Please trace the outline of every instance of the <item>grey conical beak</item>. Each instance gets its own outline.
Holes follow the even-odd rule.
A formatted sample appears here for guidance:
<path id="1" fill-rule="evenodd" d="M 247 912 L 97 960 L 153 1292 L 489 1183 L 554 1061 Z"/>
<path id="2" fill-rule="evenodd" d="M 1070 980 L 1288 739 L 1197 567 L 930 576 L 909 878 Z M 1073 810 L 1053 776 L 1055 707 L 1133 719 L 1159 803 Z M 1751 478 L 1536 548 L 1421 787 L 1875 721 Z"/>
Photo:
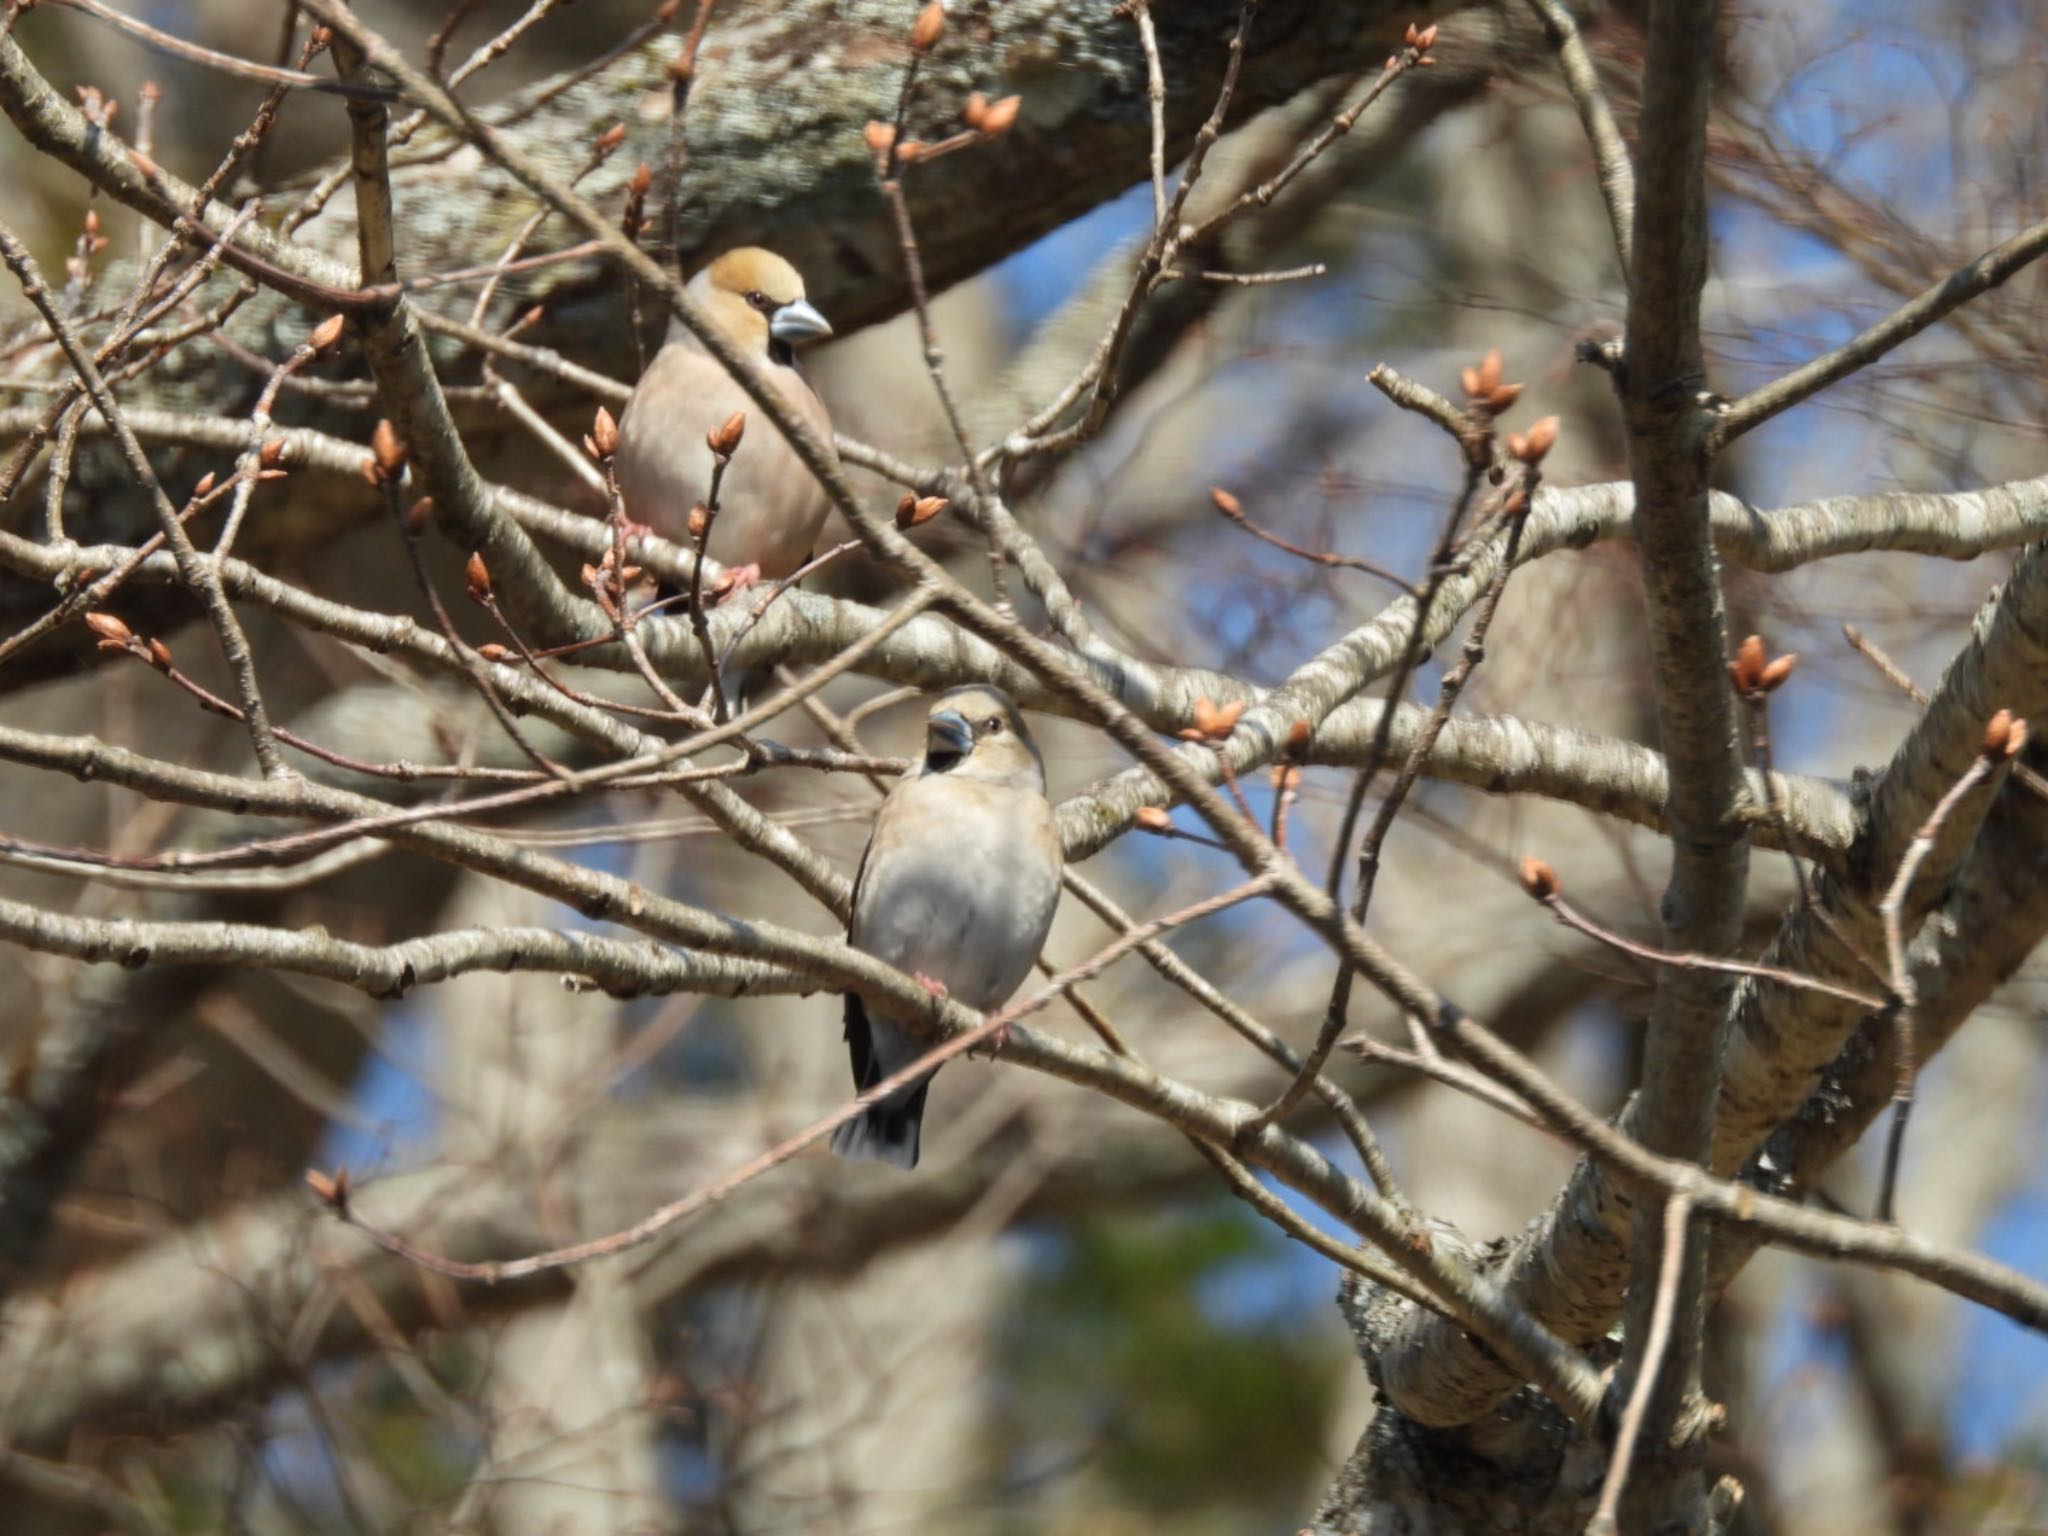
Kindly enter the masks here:
<path id="1" fill-rule="evenodd" d="M 806 300 L 798 299 L 782 306 L 775 311 L 770 322 L 770 333 L 775 340 L 792 345 L 828 337 L 833 334 L 831 324 Z"/>

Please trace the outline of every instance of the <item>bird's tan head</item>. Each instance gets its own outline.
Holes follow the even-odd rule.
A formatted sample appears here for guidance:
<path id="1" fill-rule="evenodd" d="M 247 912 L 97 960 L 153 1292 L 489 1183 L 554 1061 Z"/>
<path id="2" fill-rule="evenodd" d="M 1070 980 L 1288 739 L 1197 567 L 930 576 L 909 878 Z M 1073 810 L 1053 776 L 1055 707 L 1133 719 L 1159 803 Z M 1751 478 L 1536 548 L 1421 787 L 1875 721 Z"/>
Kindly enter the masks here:
<path id="1" fill-rule="evenodd" d="M 966 778 L 1011 783 L 1027 783 L 1044 792 L 1043 760 L 1014 701 L 1002 689 L 986 685 L 970 685 L 947 691 L 933 700 L 927 719 L 927 745 L 922 771 L 926 774 L 948 773 Z"/>
<path id="2" fill-rule="evenodd" d="M 788 363 L 793 347 L 832 335 L 831 325 L 806 299 L 803 278 L 785 258 L 761 247 L 741 247 L 722 254 L 696 275 L 689 284 L 693 296 L 730 340 L 748 355 Z"/>

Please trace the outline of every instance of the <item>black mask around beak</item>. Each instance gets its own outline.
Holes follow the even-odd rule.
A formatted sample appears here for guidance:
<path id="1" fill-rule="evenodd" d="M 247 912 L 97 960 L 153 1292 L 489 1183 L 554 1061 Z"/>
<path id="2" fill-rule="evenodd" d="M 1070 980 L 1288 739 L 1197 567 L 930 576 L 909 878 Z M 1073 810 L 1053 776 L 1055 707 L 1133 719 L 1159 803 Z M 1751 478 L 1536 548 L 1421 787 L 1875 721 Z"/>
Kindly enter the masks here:
<path id="1" fill-rule="evenodd" d="M 955 711 L 945 709 L 929 718 L 926 766 L 932 771 L 943 772 L 955 766 L 971 751 L 974 741 L 972 728 L 966 718 Z"/>

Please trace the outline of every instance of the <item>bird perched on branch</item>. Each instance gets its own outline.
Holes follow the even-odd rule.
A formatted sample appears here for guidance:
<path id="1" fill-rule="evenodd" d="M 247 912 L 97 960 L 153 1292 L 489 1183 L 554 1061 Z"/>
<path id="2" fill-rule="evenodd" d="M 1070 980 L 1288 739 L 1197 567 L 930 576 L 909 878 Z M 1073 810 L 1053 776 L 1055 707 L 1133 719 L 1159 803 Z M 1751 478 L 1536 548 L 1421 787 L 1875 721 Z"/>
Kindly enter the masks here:
<path id="1" fill-rule="evenodd" d="M 1005 1003 L 1029 973 L 1050 927 L 1061 888 L 1062 851 L 1046 791 L 1042 758 L 1011 698 L 1000 689 L 972 684 L 937 696 L 928 714 L 925 757 L 888 795 L 879 811 L 856 878 L 849 943 L 915 976 L 932 992 L 985 1011 Z M 835 1132 L 831 1145 L 843 1155 L 915 1167 L 930 1073 L 877 1102 Z M 845 1032 L 857 1088 L 863 1091 L 916 1061 L 931 1045 L 851 993 L 845 999 Z"/>
<path id="2" fill-rule="evenodd" d="M 741 579 L 784 579 L 810 558 L 829 507 L 827 494 L 784 437 L 696 337 L 673 321 L 668 339 L 638 383 L 619 421 L 616 471 L 628 516 L 665 537 L 689 546 L 691 510 L 708 502 L 713 460 L 706 438 L 742 411 L 748 428 L 722 479 L 719 509 L 709 525 L 706 554 L 741 573 Z M 690 279 L 687 292 L 724 336 L 764 373 L 799 417 L 830 447 L 833 428 L 826 408 L 793 364 L 795 347 L 833 334 L 829 322 L 806 300 L 803 279 L 785 259 L 760 247 L 728 250 Z"/>

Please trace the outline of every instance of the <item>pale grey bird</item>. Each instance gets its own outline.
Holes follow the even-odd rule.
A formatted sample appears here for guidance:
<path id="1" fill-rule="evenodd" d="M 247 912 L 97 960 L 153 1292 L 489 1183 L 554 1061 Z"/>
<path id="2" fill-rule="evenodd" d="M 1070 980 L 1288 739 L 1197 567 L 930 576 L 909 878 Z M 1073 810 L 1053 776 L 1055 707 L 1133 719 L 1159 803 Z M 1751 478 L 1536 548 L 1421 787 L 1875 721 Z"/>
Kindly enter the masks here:
<path id="1" fill-rule="evenodd" d="M 879 811 L 856 877 L 849 943 L 917 977 L 931 990 L 986 1012 L 1006 1002 L 1028 975 L 1050 927 L 1061 889 L 1062 854 L 1038 750 L 1011 698 L 999 688 L 972 684 L 937 696 L 928 715 L 925 757 L 888 795 Z M 835 1132 L 831 1145 L 843 1155 L 915 1167 L 929 1074 L 866 1109 Z M 917 1060 L 932 1044 L 848 994 L 843 1015 L 856 1088 L 863 1091 Z"/>
<path id="2" fill-rule="evenodd" d="M 677 325 L 636 386 L 618 423 L 617 474 L 628 517 L 685 546 L 690 512 L 707 500 L 713 461 L 705 438 L 738 411 L 748 414 L 746 434 L 725 475 L 707 549 L 708 556 L 747 575 L 776 580 L 790 575 L 811 556 L 830 506 L 825 491 L 777 429 L 695 336 Z M 833 429 L 827 409 L 794 365 L 794 347 L 832 334 L 828 321 L 806 300 L 803 280 L 785 259 L 760 247 L 728 250 L 691 278 L 687 291 L 722 334 L 759 367 L 792 408 L 830 447 Z"/>

